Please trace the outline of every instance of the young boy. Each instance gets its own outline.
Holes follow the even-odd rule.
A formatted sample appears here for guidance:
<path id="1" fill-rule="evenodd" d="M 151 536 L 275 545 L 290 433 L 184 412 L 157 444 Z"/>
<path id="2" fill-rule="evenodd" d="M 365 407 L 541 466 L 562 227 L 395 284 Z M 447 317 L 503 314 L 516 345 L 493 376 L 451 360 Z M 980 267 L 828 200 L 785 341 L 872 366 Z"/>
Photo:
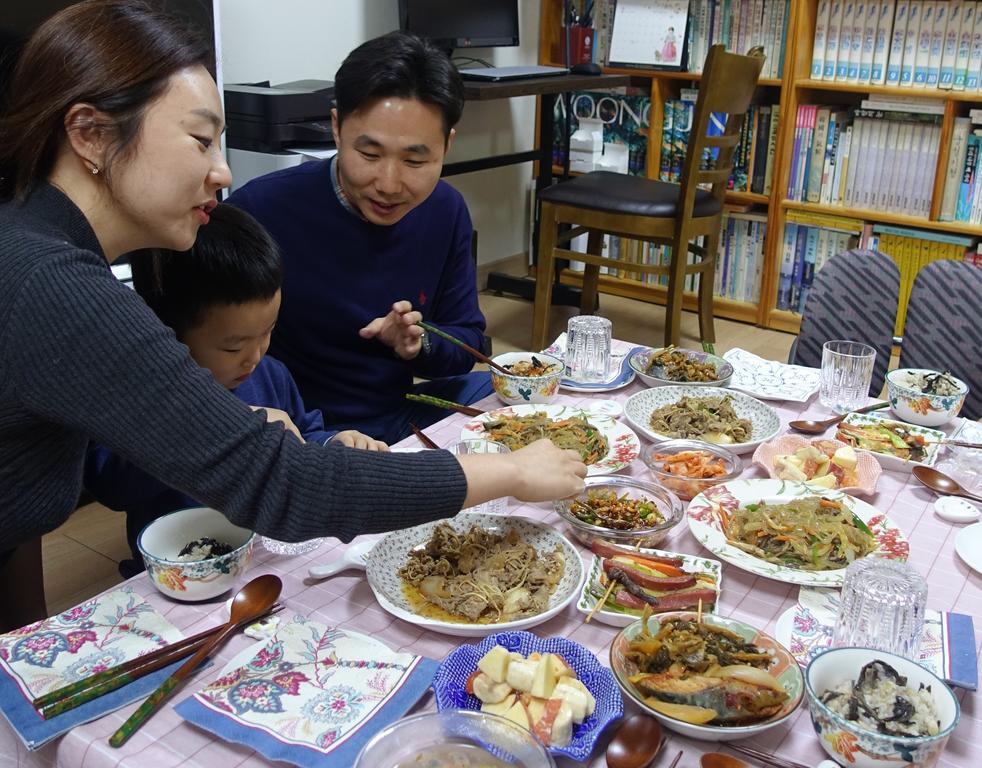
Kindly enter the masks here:
<path id="1" fill-rule="evenodd" d="M 266 354 L 281 302 L 282 264 L 275 242 L 250 215 L 232 206 L 220 205 L 212 211 L 210 223 L 200 229 L 195 246 L 187 253 L 161 251 L 138 254 L 133 260 L 134 285 L 139 295 L 188 348 L 192 358 L 235 396 L 256 409 L 265 409 L 268 419 L 280 421 L 301 440 L 325 443 L 332 440 L 357 449 L 388 450 L 386 445 L 356 431 L 337 432 L 325 429 L 320 410 L 306 410 L 293 378 L 283 364 Z M 127 578 L 144 568 L 135 542 L 142 528 L 161 515 L 198 503 L 99 445 L 91 445 L 86 459 L 84 485 L 96 499 L 110 508 L 127 511 L 127 538 L 135 559 L 120 562 L 120 572 Z"/>

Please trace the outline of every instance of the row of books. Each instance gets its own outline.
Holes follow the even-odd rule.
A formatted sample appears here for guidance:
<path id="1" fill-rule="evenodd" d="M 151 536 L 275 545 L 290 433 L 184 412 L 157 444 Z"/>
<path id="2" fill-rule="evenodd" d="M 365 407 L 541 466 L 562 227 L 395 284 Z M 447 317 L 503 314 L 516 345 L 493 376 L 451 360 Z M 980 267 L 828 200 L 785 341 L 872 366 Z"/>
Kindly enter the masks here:
<path id="1" fill-rule="evenodd" d="M 789 200 L 892 212 L 927 217 L 930 209 L 941 136 L 942 115 L 898 110 L 895 105 L 876 101 L 872 98 L 861 103 L 869 108 L 848 109 L 834 106 L 800 105 L 797 114 L 787 194 Z"/>
<path id="2" fill-rule="evenodd" d="M 982 128 L 972 126 L 982 125 L 982 110 L 972 110 L 972 117 L 955 117 L 949 152 L 939 218 L 942 221 L 959 221 L 982 224 L 982 179 L 979 175 L 982 150 Z"/>
<path id="3" fill-rule="evenodd" d="M 714 280 L 714 294 L 718 297 L 753 303 L 759 302 L 764 259 L 764 247 L 767 217 L 765 213 L 743 212 L 724 212 Z M 668 247 L 612 235 L 605 235 L 603 255 L 623 261 L 624 267 L 601 267 L 601 274 L 628 280 L 638 281 L 645 285 L 668 285 L 668 276 L 644 274 L 631 269 L 631 264 L 656 264 L 669 266 L 672 252 Z M 684 290 L 690 292 L 698 290 L 699 275 L 691 274 L 685 277 Z M 586 248 L 585 235 L 571 241 L 571 250 L 582 250 Z M 582 272 L 583 264 L 573 261 L 570 268 Z M 698 257 L 690 253 L 687 260 L 691 263 Z M 696 242 L 702 246 L 704 238 L 698 238 Z"/>
<path id="4" fill-rule="evenodd" d="M 765 59 L 760 78 L 781 78 L 783 71 L 786 33 L 790 14 L 789 0 L 692 0 L 689 7 L 688 42 L 688 71 L 701 72 L 710 47 L 716 44 L 722 44 L 732 52 L 745 53 L 754 46 L 763 46 Z"/>
<path id="5" fill-rule="evenodd" d="M 786 220 L 780 254 L 780 266 L 776 302 L 777 309 L 802 313 L 815 276 L 832 256 L 861 245 L 864 225 L 862 221 L 838 216 L 818 215 L 797 211 L 789 211 Z"/>
<path id="6" fill-rule="evenodd" d="M 790 15 L 790 0 L 690 0 L 686 40 L 687 44 L 685 63 L 688 71 L 701 72 L 710 46 L 722 43 L 732 52 L 745 53 L 754 46 L 763 45 L 766 60 L 760 77 L 769 78 L 780 78 L 783 73 L 786 33 Z M 603 66 L 608 65 L 611 38 L 616 0 L 587 0 L 583 6 L 591 6 L 594 23 L 593 61 Z"/>
<path id="7" fill-rule="evenodd" d="M 965 91 L 979 90 L 982 83 L 982 9 L 972 0 L 819 0 L 813 44 L 810 77 L 814 79 L 851 83 Z"/>
<path id="8" fill-rule="evenodd" d="M 879 251 L 890 256 L 896 263 L 900 272 L 900 292 L 895 335 L 902 335 L 907 305 L 914 279 L 921 268 L 927 264 L 940 259 L 974 260 L 977 254 L 978 243 L 971 238 L 908 228 L 876 224 L 873 228 L 874 237 L 873 244 Z"/>
<path id="9" fill-rule="evenodd" d="M 752 104 L 744 120 L 739 143 L 734 154 L 734 166 L 728 187 L 734 191 L 748 191 L 765 195 L 770 193 L 774 165 L 779 117 L 779 104 L 768 105 Z M 682 170 L 689 143 L 697 93 L 696 89 L 681 89 L 681 98 L 666 101 L 664 108 L 661 141 L 659 172 L 659 180 L 677 183 L 681 181 Z M 725 115 L 710 115 L 709 135 L 721 135 L 725 125 Z M 703 167 L 712 167 L 713 156 L 707 153 L 701 163 Z"/>

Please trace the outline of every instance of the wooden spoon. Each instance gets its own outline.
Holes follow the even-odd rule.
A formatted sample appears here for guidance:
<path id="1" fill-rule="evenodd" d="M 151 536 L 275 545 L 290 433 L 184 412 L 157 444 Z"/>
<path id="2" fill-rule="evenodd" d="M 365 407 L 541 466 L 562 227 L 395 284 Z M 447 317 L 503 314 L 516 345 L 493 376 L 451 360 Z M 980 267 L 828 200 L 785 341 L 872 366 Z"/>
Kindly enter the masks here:
<path id="1" fill-rule="evenodd" d="M 700 759 L 700 764 L 701 768 L 749 768 L 748 764 L 737 758 L 721 753 L 704 753 Z"/>
<path id="2" fill-rule="evenodd" d="M 242 624 L 266 613 L 278 599 L 282 588 L 282 581 L 275 575 L 267 574 L 251 580 L 236 594 L 232 602 L 229 622 L 157 688 L 109 739 L 110 745 L 117 748 L 123 745 L 176 690 L 179 684 L 193 672 L 215 648 Z"/>
<path id="3" fill-rule="evenodd" d="M 966 490 L 955 480 L 949 476 L 933 468 L 924 466 L 915 466 L 912 470 L 912 474 L 925 486 L 941 494 L 959 496 L 976 500 L 982 502 L 982 496 L 973 493 Z"/>
<path id="4" fill-rule="evenodd" d="M 622 723 L 608 745 L 606 752 L 606 763 L 609 768 L 644 768 L 650 764 L 659 753 L 663 744 L 662 727 L 656 719 L 646 714 L 635 714 Z"/>
<path id="5" fill-rule="evenodd" d="M 829 427 L 842 421 L 850 413 L 846 413 L 824 420 L 797 420 L 789 422 L 789 427 L 796 431 L 812 434 L 818 434 L 822 433 Z M 881 402 L 850 412 L 853 413 L 865 413 L 884 408 L 889 406 L 889 402 Z"/>

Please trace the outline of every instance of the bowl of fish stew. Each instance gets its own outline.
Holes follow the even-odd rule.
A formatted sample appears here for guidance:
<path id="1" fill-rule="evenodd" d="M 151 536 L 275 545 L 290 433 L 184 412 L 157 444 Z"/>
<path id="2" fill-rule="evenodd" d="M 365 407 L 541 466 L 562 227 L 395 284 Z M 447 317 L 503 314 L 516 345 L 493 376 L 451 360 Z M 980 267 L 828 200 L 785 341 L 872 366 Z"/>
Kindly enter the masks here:
<path id="1" fill-rule="evenodd" d="M 810 662 L 805 673 L 806 696 L 813 725 L 823 748 L 838 763 L 861 768 L 905 768 L 910 765 L 927 768 L 936 764 L 959 720 L 960 714 L 958 700 L 948 686 L 932 672 L 914 661 L 887 652 L 865 648 L 839 647 L 821 653 Z"/>
<path id="2" fill-rule="evenodd" d="M 493 388 L 499 399 L 507 405 L 536 404 L 549 404 L 555 400 L 565 368 L 564 362 L 555 356 L 544 353 L 510 352 L 496 355 L 493 360 L 511 373 L 505 374 L 493 368 L 490 369 Z"/>
<path id="3" fill-rule="evenodd" d="M 575 497 L 553 501 L 554 509 L 567 524 L 573 537 L 588 547 L 597 541 L 636 547 L 656 547 L 684 517 L 682 502 L 673 492 L 660 485 L 629 477 L 602 476 L 586 477 L 584 491 Z"/>
<path id="4" fill-rule="evenodd" d="M 804 693 L 803 674 L 792 655 L 773 638 L 740 621 L 707 613 L 675 612 L 645 617 L 625 627 L 614 639 L 610 648 L 610 666 L 622 691 L 669 729 L 690 738 L 708 741 L 734 740 L 757 735 L 785 721 L 800 704 Z"/>

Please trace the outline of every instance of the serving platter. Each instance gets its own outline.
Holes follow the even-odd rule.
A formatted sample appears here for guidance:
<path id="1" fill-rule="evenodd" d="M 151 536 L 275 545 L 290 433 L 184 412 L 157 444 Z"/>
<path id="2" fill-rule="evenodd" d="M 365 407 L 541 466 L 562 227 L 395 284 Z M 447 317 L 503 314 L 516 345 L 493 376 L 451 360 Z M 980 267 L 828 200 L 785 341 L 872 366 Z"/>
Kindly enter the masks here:
<path id="1" fill-rule="evenodd" d="M 640 441 L 636 433 L 628 426 L 609 416 L 589 412 L 581 408 L 557 404 L 541 405 L 529 405 L 510 406 L 493 410 L 475 417 L 463 426 L 460 439 L 465 440 L 488 436 L 483 425 L 502 417 L 519 417 L 530 416 L 536 413 L 544 413 L 552 422 L 574 417 L 578 417 L 584 419 L 597 428 L 608 444 L 608 454 L 587 468 L 589 476 L 608 474 L 621 470 L 637 459 L 640 453 Z"/>
<path id="2" fill-rule="evenodd" d="M 806 571 L 766 561 L 740 549 L 729 542 L 723 532 L 719 514 L 719 507 L 731 514 L 740 507 L 764 501 L 770 503 L 783 503 L 804 497 L 817 495 L 842 502 L 871 530 L 876 540 L 876 548 L 868 555 L 904 561 L 909 553 L 909 543 L 901 530 L 882 513 L 869 504 L 839 491 L 815 488 L 808 485 L 773 479 L 753 479 L 749 480 L 736 480 L 708 489 L 694 498 L 687 509 L 687 519 L 690 530 L 697 540 L 717 557 L 750 573 L 783 582 L 816 587 L 842 587 L 846 568 L 824 571 Z"/>
<path id="3" fill-rule="evenodd" d="M 633 427 L 654 441 L 674 439 L 678 436 L 658 433 L 651 426 L 650 417 L 656 409 L 679 402 L 683 397 L 704 398 L 731 396 L 734 411 L 738 417 L 750 420 L 752 427 L 751 440 L 740 443 L 724 444 L 725 448 L 737 454 L 751 453 L 761 443 L 774 437 L 781 429 L 780 418 L 774 409 L 750 396 L 738 391 L 720 388 L 686 386 L 664 386 L 643 390 L 632 395 L 625 404 L 625 416 Z"/>
<path id="4" fill-rule="evenodd" d="M 900 424 L 912 434 L 922 435 L 926 441 L 933 444 L 927 446 L 925 459 L 919 462 L 906 459 L 893 455 L 870 450 L 870 454 L 878 461 L 883 469 L 900 472 L 910 473 L 915 466 L 934 466 L 938 458 L 941 441 L 947 438 L 946 434 L 938 430 L 911 424 L 877 414 L 849 413 L 842 423 L 863 427 L 875 426 L 879 424 L 888 423 Z"/>
<path id="5" fill-rule="evenodd" d="M 629 360 L 630 366 L 646 385 L 650 387 L 657 387 L 669 385 L 680 385 L 706 387 L 728 387 L 733 374 L 733 366 L 723 358 L 704 351 L 676 348 L 675 351 L 681 353 L 691 360 L 698 363 L 710 363 L 716 366 L 717 377 L 711 381 L 699 382 L 684 382 L 661 377 L 649 371 L 650 359 L 657 353 L 661 352 L 666 348 L 654 348 L 640 347 L 630 353 Z"/>
<path id="6" fill-rule="evenodd" d="M 584 567 L 578 551 L 570 541 L 547 525 L 524 517 L 472 513 L 392 532 L 378 542 L 367 556 L 366 571 L 368 582 L 380 606 L 392 615 L 423 628 L 449 635 L 465 637 L 484 637 L 491 632 L 525 629 L 545 622 L 562 611 L 579 593 L 584 576 Z M 444 621 L 420 615 L 414 608 L 403 590 L 403 583 L 399 573 L 411 551 L 422 548 L 431 538 L 436 527 L 444 522 L 460 533 L 466 533 L 475 525 L 490 533 L 502 535 L 514 531 L 540 553 L 552 552 L 558 545 L 564 556 L 564 571 L 543 612 L 507 622 L 489 623 L 473 623 Z"/>

